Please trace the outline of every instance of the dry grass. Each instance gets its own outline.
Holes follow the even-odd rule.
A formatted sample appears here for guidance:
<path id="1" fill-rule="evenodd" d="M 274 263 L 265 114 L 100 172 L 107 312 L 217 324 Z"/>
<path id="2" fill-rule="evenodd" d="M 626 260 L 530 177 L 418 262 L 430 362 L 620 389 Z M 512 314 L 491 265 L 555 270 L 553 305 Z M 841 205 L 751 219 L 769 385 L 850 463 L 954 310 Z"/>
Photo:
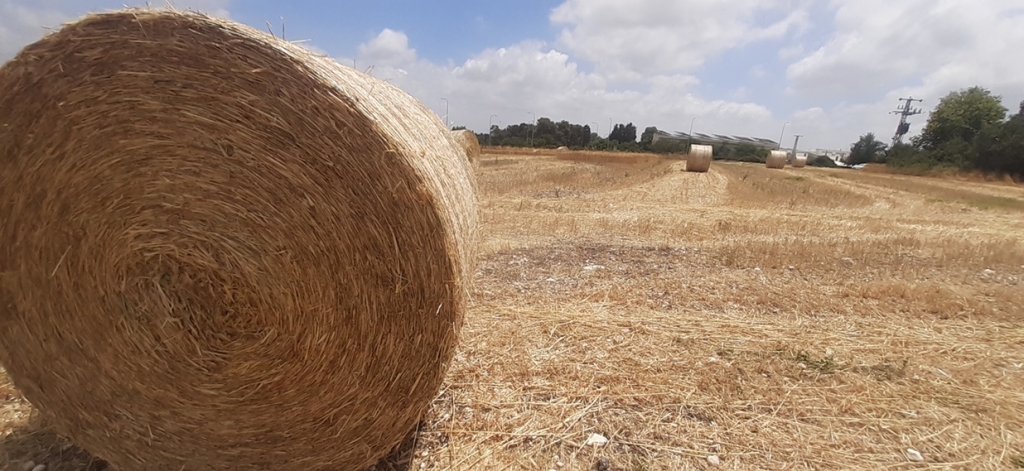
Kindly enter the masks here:
<path id="1" fill-rule="evenodd" d="M 688 173 L 680 161 L 598 164 L 544 157 L 484 155 L 478 172 L 483 226 L 482 260 L 458 355 L 413 447 L 411 462 L 382 469 L 566 469 L 681 470 L 709 468 L 705 457 L 718 455 L 722 469 L 1013 469 L 1024 464 L 1024 331 L 1021 327 L 1024 285 L 1024 213 L 1009 205 L 978 208 L 970 202 L 996 193 L 1007 199 L 1024 198 L 1024 189 L 813 168 L 775 171 L 758 164 L 717 163 L 709 173 Z M 593 432 L 611 439 L 603 448 L 583 444 Z M 908 447 L 922 452 L 925 463 L 912 463 L 904 453 Z"/>

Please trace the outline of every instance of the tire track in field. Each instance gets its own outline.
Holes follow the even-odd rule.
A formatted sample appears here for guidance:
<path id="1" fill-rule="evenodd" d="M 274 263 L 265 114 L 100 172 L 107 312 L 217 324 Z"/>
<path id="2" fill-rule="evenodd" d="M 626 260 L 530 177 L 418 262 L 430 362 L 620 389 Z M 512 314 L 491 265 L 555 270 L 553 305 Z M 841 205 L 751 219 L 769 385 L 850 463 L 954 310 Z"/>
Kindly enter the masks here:
<path id="1" fill-rule="evenodd" d="M 651 180 L 631 187 L 604 193 L 599 198 L 616 200 L 635 205 L 670 206 L 716 206 L 722 204 L 726 195 L 728 179 L 720 172 L 713 168 L 706 173 L 685 172 L 685 163 L 679 162 L 671 165 L 667 171 Z"/>

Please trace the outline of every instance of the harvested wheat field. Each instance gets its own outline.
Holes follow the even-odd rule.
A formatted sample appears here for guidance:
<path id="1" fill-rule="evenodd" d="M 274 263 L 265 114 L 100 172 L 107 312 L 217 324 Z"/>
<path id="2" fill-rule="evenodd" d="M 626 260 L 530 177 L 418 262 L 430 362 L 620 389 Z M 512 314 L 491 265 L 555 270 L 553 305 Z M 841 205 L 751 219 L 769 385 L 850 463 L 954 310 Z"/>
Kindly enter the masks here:
<path id="1" fill-rule="evenodd" d="M 1024 467 L 1024 190 L 1007 184 L 957 182 L 817 168 L 773 170 L 758 164 L 717 163 L 708 173 L 685 172 L 685 162 L 650 159 L 589 163 L 585 159 L 484 154 L 476 171 L 481 197 L 480 263 L 460 346 L 441 391 L 410 447 L 376 469 L 447 470 L 558 470 L 1011 469 Z M 32 409 L 8 386 L 1 414 L 7 431 L 1 455 L 14 470 L 28 459 L 51 466 L 47 470 L 102 469 L 28 419 Z"/>

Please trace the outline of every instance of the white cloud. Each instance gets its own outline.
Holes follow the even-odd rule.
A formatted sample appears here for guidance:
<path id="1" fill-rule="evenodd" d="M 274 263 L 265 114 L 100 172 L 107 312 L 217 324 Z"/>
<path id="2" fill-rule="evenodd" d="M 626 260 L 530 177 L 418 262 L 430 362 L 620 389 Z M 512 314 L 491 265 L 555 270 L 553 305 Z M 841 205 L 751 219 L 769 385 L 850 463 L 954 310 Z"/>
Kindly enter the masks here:
<path id="1" fill-rule="evenodd" d="M 640 0 L 629 2 L 617 0 L 567 0 L 552 11 L 550 19 L 553 24 L 563 26 L 558 42 L 575 54 L 594 63 L 599 70 L 631 80 L 654 73 L 694 72 L 709 58 L 726 50 L 758 41 L 782 38 L 790 32 L 802 29 L 809 22 L 804 2 L 777 0 L 696 0 L 684 2 L 673 0 Z"/>
<path id="2" fill-rule="evenodd" d="M 805 52 L 803 44 L 798 43 L 796 44 L 788 45 L 778 50 L 777 54 L 780 59 L 784 60 L 788 60 L 797 58 L 803 55 Z"/>
<path id="3" fill-rule="evenodd" d="M 954 0 L 910 0 L 902 2 L 887 0 L 836 0 L 835 33 L 825 45 L 790 65 L 787 74 L 796 88 L 804 93 L 849 95 L 853 93 L 876 94 L 883 93 L 908 82 L 924 84 L 930 82 L 942 89 L 967 86 L 967 81 L 987 76 L 985 82 L 997 81 L 1024 82 L 1024 62 L 1013 60 L 1020 44 L 1024 43 L 1024 17 L 1020 11 L 1024 6 L 1024 0 L 980 0 L 973 2 Z M 934 94 L 940 90 L 927 90 Z"/>
<path id="4" fill-rule="evenodd" d="M 890 139 L 899 118 L 888 113 L 899 105 L 899 98 L 910 96 L 926 100 L 921 106 L 927 113 L 950 91 L 980 85 L 1003 97 L 1005 106 L 1013 111 L 1024 96 L 1024 62 L 1016 60 L 1019 45 L 1024 43 L 1024 0 L 982 0 L 971 2 L 952 0 L 910 0 L 903 2 L 884 0 L 834 0 L 836 29 L 824 44 L 788 66 L 789 92 L 794 96 L 831 103 L 822 115 L 803 124 L 829 142 L 851 142 L 863 133 L 872 132 L 884 140 Z M 911 135 L 918 133 L 927 119 L 927 114 L 912 117 Z"/>
<path id="5" fill-rule="evenodd" d="M 418 59 L 380 66 L 373 63 L 372 75 L 388 80 L 418 98 L 443 116 L 445 108 L 441 97 L 449 98 L 451 123 L 465 125 L 477 131 L 485 131 L 493 113 L 498 115 L 493 124 L 505 125 L 531 121 L 535 116 L 587 124 L 607 135 L 609 117 L 615 123 L 631 122 L 643 127 L 653 125 L 663 129 L 680 130 L 694 117 L 698 118 L 695 128 L 713 129 L 719 132 L 752 133 L 771 128 L 772 114 L 765 107 L 752 103 L 724 100 L 707 100 L 694 95 L 691 89 L 700 82 L 695 76 L 681 74 L 660 74 L 645 78 L 640 86 L 617 90 L 602 73 L 585 71 L 565 53 L 538 41 L 527 41 L 503 48 L 487 49 L 458 65 L 440 65 Z"/>
<path id="6" fill-rule="evenodd" d="M 358 49 L 358 54 L 361 62 L 367 62 L 377 66 L 385 66 L 406 64 L 412 62 L 416 59 L 416 53 L 414 49 L 410 48 L 408 38 L 405 33 L 386 28 L 367 43 L 360 45 Z"/>
<path id="7" fill-rule="evenodd" d="M 457 61 L 446 63 L 427 61 L 434 51 L 417 51 L 415 41 L 399 30 L 383 29 L 357 48 L 356 58 L 336 58 L 341 62 L 397 84 L 442 115 L 448 97 L 452 122 L 483 132 L 493 114 L 495 124 L 508 125 L 543 116 L 595 125 L 606 135 L 611 120 L 684 132 L 695 117 L 695 131 L 777 138 L 783 122 L 789 121 L 785 142 L 790 145 L 793 133 L 803 134 L 800 147 L 846 147 L 865 131 L 887 141 L 899 120 L 890 113 L 906 95 L 926 99 L 920 106 L 929 111 L 949 91 L 979 84 L 1004 97 L 1004 104 L 1013 111 L 1024 96 L 1024 61 L 1015 60 L 1017 44 L 1024 44 L 1024 0 L 908 0 L 901 2 L 887 0 L 640 0 L 629 2 L 606 0 L 565 0 L 548 15 L 556 37 L 550 42 L 526 38 L 502 47 L 487 48 Z M 45 33 L 43 26 L 56 27 L 87 12 L 121 7 L 119 0 L 94 0 L 86 6 L 79 0 L 0 0 L 0 62 Z M 173 5 L 228 17 L 229 0 L 172 0 Z M 928 115 L 913 116 L 911 134 L 919 132 Z M 487 20 L 474 16 L 473 28 L 486 28 Z M 318 52 L 316 37 L 304 45 Z"/>

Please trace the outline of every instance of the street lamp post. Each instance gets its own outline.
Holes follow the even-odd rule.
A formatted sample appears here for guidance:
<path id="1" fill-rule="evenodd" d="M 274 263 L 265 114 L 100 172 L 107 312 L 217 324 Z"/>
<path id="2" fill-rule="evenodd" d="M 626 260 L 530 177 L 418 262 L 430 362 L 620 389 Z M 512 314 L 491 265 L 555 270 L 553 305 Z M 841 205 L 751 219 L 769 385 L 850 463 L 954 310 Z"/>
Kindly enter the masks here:
<path id="1" fill-rule="evenodd" d="M 783 138 L 786 126 L 787 124 L 788 126 L 789 122 L 785 122 L 783 127 L 782 129 L 782 133 L 780 134 L 780 138 L 778 142 L 778 150 L 781 150 L 781 145 Z"/>
<path id="2" fill-rule="evenodd" d="M 449 115 L 449 103 L 447 98 L 440 98 L 445 101 L 446 105 L 445 122 L 446 128 L 450 128 L 448 119 Z"/>
<path id="3" fill-rule="evenodd" d="M 536 120 L 535 115 L 533 112 L 528 112 L 528 114 L 531 114 L 533 125 L 532 123 L 531 128 L 529 140 L 529 144 L 532 149 L 533 146 L 533 141 L 535 133 L 536 124 Z"/>
<path id="4" fill-rule="evenodd" d="M 492 114 L 489 119 L 488 136 L 488 144 L 490 147 L 491 143 L 491 137 L 493 124 L 492 123 L 493 118 L 498 116 L 496 114 Z"/>
<path id="5" fill-rule="evenodd" d="M 687 152 L 689 153 L 689 148 L 692 147 L 692 133 L 694 122 L 696 118 L 696 117 L 691 118 L 691 123 L 688 134 L 689 143 L 688 144 L 688 148 Z"/>

